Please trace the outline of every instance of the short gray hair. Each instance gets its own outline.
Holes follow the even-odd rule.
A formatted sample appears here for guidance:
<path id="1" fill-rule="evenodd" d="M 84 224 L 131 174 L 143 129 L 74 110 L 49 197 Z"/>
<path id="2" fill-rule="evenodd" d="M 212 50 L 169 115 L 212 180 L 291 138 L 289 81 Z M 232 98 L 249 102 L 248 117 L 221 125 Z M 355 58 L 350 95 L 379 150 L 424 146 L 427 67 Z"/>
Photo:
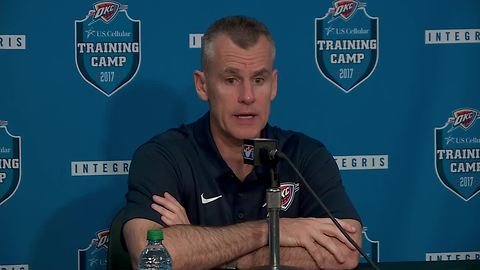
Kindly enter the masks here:
<path id="1" fill-rule="evenodd" d="M 247 49 L 256 44 L 260 36 L 264 36 L 272 44 L 274 57 L 275 57 L 275 45 L 271 33 L 265 25 L 259 21 L 253 18 L 245 16 L 230 16 L 219 19 L 210 25 L 202 38 L 201 57 L 201 64 L 202 70 L 205 70 L 208 58 L 212 56 L 213 52 L 212 44 L 216 37 L 217 37 L 221 34 L 225 34 L 238 46 L 243 49 Z"/>

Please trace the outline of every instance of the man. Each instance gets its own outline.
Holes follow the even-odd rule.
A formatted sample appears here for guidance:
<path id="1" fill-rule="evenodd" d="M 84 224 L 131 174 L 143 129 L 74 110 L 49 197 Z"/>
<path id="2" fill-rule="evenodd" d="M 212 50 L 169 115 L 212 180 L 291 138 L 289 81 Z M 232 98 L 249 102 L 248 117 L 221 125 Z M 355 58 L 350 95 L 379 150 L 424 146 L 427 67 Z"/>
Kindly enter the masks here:
<path id="1" fill-rule="evenodd" d="M 165 237 L 164 244 L 171 255 L 174 269 L 208 269 L 229 264 L 242 269 L 269 263 L 268 233 L 266 220 L 265 191 L 269 183 L 265 169 L 244 164 L 241 152 L 243 139 L 259 137 L 279 139 L 279 147 L 297 166 L 310 184 L 355 241 L 361 245 L 361 226 L 359 218 L 345 192 L 334 160 L 321 143 L 302 134 L 291 131 L 285 131 L 267 124 L 271 104 L 277 93 L 277 72 L 274 68 L 275 48 L 271 35 L 265 26 L 252 18 L 236 16 L 220 19 L 209 27 L 202 40 L 202 71 L 194 71 L 194 80 L 197 93 L 200 99 L 209 103 L 209 112 L 195 122 L 156 136 L 137 150 L 132 160 L 130 171 L 125 223 L 123 229 L 123 235 L 132 259 L 132 266 L 136 267 L 139 254 L 146 244 L 146 233 L 148 229 L 163 228 Z M 291 193 L 283 198 L 280 225 L 281 264 L 308 269 L 351 269 L 357 267 L 359 255 L 354 248 L 327 217 L 324 211 L 297 179 L 295 172 L 283 161 L 278 163 L 280 182 Z"/>

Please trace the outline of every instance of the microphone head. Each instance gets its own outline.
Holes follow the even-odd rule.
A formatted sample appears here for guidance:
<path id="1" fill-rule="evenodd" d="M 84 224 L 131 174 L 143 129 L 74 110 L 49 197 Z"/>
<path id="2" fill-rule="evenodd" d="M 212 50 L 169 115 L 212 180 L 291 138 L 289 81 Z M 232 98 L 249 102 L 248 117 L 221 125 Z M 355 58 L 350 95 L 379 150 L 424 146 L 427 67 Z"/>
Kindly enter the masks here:
<path id="1" fill-rule="evenodd" d="M 245 164 L 250 164 L 255 166 L 266 165 L 272 165 L 273 159 L 270 157 L 272 152 L 278 148 L 278 141 L 273 139 L 257 138 L 251 139 L 245 139 L 242 150 L 242 154 Z"/>

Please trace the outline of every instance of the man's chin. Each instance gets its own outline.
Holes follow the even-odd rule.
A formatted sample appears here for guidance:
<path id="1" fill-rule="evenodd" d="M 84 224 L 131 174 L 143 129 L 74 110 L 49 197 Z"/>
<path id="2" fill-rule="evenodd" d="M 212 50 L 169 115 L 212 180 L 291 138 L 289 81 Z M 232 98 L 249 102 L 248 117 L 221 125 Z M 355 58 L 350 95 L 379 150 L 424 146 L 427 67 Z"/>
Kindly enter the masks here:
<path id="1" fill-rule="evenodd" d="M 244 131 L 242 132 L 236 132 L 234 137 L 237 139 L 242 141 L 246 139 L 257 138 L 260 136 L 260 132 L 259 131 L 255 131 L 249 132 Z"/>

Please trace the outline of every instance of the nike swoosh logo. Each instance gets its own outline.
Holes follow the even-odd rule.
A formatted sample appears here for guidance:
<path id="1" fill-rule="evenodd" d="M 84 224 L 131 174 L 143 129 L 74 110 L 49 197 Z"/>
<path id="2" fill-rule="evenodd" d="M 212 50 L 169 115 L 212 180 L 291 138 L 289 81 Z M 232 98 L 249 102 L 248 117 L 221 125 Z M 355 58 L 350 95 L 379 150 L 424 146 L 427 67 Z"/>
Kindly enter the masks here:
<path id="1" fill-rule="evenodd" d="M 202 193 L 201 196 L 201 200 L 202 204 L 207 204 L 212 202 L 216 200 L 221 198 L 223 196 L 221 195 L 215 197 L 207 198 L 204 197 L 204 193 Z"/>

